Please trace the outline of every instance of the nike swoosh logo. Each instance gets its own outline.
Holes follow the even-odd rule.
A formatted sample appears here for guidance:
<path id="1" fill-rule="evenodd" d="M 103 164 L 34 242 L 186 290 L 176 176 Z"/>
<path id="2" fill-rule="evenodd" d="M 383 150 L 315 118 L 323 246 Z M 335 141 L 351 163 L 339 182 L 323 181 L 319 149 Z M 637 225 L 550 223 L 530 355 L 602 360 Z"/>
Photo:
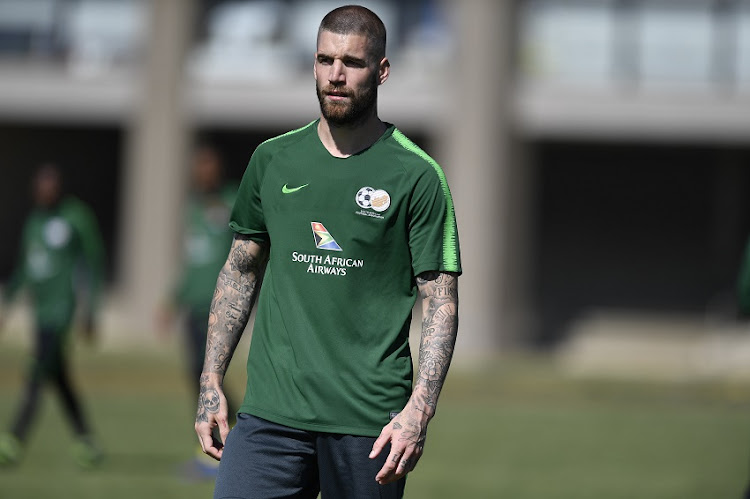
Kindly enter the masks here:
<path id="1" fill-rule="evenodd" d="M 282 188 L 282 193 L 285 194 L 293 193 L 298 191 L 308 186 L 310 184 L 306 184 L 296 187 L 289 188 L 287 184 L 285 184 Z"/>

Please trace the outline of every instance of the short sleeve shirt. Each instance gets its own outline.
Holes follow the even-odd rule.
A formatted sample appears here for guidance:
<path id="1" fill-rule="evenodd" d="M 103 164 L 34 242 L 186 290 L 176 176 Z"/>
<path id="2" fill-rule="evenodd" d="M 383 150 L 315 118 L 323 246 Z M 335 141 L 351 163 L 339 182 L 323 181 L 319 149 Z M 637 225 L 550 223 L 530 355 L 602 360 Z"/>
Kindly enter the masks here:
<path id="1" fill-rule="evenodd" d="M 371 147 L 344 159 L 332 156 L 320 142 L 316 122 L 263 143 L 255 151 L 246 170 L 231 217 L 230 226 L 235 231 L 270 243 L 270 257 L 260 292 L 248 363 L 248 379 L 245 399 L 240 410 L 274 422 L 305 430 L 371 436 L 377 436 L 391 414 L 402 409 L 411 393 L 413 372 L 408 340 L 411 314 L 417 295 L 415 276 L 426 271 L 461 272 L 459 245 L 452 199 L 444 174 L 438 164 L 391 124 Z"/>
<path id="2" fill-rule="evenodd" d="M 64 332 L 71 323 L 76 304 L 76 292 L 74 284 L 79 263 L 85 263 L 92 286 L 91 295 L 97 294 L 102 274 L 103 246 L 94 214 L 88 206 L 75 197 L 67 197 L 52 209 L 35 209 L 25 223 L 22 245 L 22 260 L 21 281 L 29 286 L 33 301 L 36 321 L 41 327 L 52 328 Z M 97 296 L 90 296 L 89 300 L 96 300 Z"/>
<path id="3" fill-rule="evenodd" d="M 232 240 L 232 231 L 227 226 L 237 191 L 237 185 L 229 185 L 214 193 L 194 194 L 188 201 L 186 210 L 182 274 L 175 293 L 175 300 L 178 304 L 183 305 L 190 309 L 193 315 L 208 317 L 217 277 L 226 259 Z"/>

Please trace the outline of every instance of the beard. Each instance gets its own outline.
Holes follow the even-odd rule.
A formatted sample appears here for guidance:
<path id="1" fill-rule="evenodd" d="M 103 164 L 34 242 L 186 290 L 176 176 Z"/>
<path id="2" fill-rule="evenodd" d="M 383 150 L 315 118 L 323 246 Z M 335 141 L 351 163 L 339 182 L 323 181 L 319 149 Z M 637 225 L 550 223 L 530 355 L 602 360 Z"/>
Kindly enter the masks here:
<path id="1" fill-rule="evenodd" d="M 374 75 L 373 80 L 359 92 L 352 91 L 343 87 L 339 87 L 329 86 L 322 90 L 316 82 L 316 90 L 322 115 L 330 124 L 341 127 L 348 126 L 354 126 L 364 121 L 373 114 L 377 100 L 377 75 Z M 348 100 L 341 102 L 326 100 L 326 94 L 333 91 L 345 92 Z"/>

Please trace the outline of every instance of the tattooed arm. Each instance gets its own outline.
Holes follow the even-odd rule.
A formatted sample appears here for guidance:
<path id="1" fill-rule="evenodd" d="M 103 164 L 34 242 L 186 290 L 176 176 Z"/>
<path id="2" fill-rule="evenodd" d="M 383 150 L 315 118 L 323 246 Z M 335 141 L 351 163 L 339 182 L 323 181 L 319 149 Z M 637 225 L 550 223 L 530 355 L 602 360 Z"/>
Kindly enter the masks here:
<path id="1" fill-rule="evenodd" d="M 423 452 L 427 425 L 434 415 L 439 395 L 449 368 L 455 344 L 458 324 L 458 300 L 457 275 L 452 273 L 428 272 L 417 276 L 417 284 L 422 300 L 423 319 L 419 355 L 418 373 L 413 392 L 405 408 L 383 430 L 374 445 L 370 457 L 375 458 L 387 443 L 391 441 L 391 450 L 385 464 L 375 478 L 379 483 L 384 484 L 400 479 L 415 467 Z"/>
<path id="2" fill-rule="evenodd" d="M 227 403 L 222 388 L 223 379 L 232 356 L 248 321 L 262 272 L 266 248 L 250 240 L 247 236 L 236 233 L 227 260 L 219 274 L 209 316 L 206 349 L 203 371 L 200 378 L 200 389 L 195 426 L 203 452 L 218 460 L 222 454 L 223 444 L 229 432 Z M 219 427 L 221 442 L 217 442 L 212 436 L 212 429 Z"/>

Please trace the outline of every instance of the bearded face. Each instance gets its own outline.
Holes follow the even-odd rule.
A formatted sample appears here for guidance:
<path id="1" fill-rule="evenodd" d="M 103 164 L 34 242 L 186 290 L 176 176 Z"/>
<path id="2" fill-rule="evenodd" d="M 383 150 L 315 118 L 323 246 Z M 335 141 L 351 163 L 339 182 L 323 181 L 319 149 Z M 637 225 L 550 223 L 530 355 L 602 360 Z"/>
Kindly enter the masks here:
<path id="1" fill-rule="evenodd" d="M 377 101 L 378 73 L 373 73 L 370 79 L 358 88 L 352 88 L 345 85 L 333 85 L 329 83 L 321 89 L 320 82 L 316 82 L 316 89 L 322 115 L 329 123 L 338 126 L 349 126 L 358 124 L 374 113 Z M 332 95 L 346 98 L 341 100 L 332 100 L 327 97 Z"/>

